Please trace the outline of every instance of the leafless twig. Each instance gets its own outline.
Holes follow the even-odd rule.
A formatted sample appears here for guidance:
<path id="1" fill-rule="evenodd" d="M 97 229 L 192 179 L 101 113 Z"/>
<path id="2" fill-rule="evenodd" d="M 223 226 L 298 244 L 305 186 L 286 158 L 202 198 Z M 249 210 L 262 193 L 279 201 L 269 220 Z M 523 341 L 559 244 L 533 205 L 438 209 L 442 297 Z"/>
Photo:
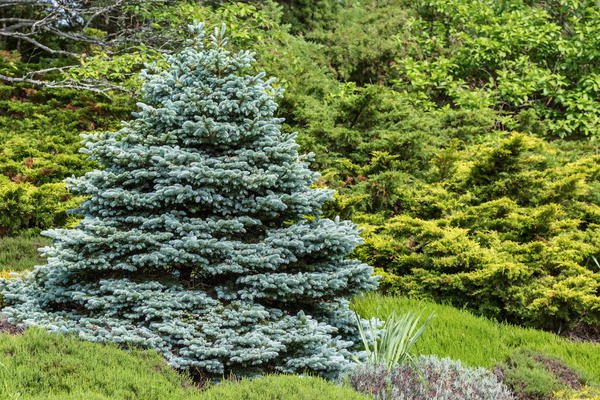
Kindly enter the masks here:
<path id="1" fill-rule="evenodd" d="M 143 45 L 148 49 L 163 53 L 168 53 L 182 42 L 182 38 L 177 38 L 169 25 L 153 19 L 150 12 L 145 15 L 135 13 L 131 10 L 170 6 L 184 0 L 0 0 L 0 49 L 21 49 L 26 46 L 31 54 L 42 52 L 51 55 L 79 60 L 93 51 L 101 51 L 109 58 L 133 51 Z M 0 75 L 0 80 L 13 83 L 24 83 L 52 88 L 72 88 L 82 90 L 87 90 L 106 95 L 113 90 L 128 90 L 121 85 L 102 79 L 79 80 L 63 79 L 56 81 L 44 79 L 45 74 L 66 72 L 71 69 L 81 67 L 80 63 L 72 63 L 66 66 L 41 69 L 28 72 L 21 76 Z M 100 30 L 104 35 L 94 34 Z"/>

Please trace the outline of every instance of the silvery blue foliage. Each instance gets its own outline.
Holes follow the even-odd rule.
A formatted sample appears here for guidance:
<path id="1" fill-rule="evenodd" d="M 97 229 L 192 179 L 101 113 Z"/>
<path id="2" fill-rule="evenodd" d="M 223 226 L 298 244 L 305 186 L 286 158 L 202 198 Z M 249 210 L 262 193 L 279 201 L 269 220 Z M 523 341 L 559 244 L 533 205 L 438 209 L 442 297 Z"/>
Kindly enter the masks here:
<path id="1" fill-rule="evenodd" d="M 483 368 L 470 368 L 463 365 L 460 361 L 447 358 L 441 358 L 431 355 L 427 356 L 421 355 L 415 359 L 414 363 L 409 363 L 389 368 L 382 364 L 360 364 L 351 369 L 344 372 L 338 379 L 339 384 L 347 385 L 361 393 L 367 394 L 375 400 L 514 400 L 514 396 L 507 386 L 502 382 L 490 371 Z"/>
<path id="2" fill-rule="evenodd" d="M 152 67 L 143 72 L 143 99 L 133 121 L 123 124 L 121 131 L 83 135 L 83 152 L 104 167 L 80 177 L 66 180 L 71 192 L 89 197 L 77 211 L 85 217 L 75 229 L 55 229 L 43 233 L 53 239 L 52 246 L 43 249 L 49 262 L 20 279 L 0 282 L 6 307 L 3 311 L 11 322 L 42 326 L 53 332 L 72 333 L 91 341 L 139 345 L 156 349 L 177 369 L 197 368 L 210 376 L 231 373 L 250 375 L 270 371 L 291 373 L 309 370 L 325 376 L 334 376 L 352 364 L 353 349 L 359 340 L 348 298 L 377 286 L 369 266 L 346 257 L 361 240 L 355 225 L 346 221 L 319 218 L 323 203 L 332 199 L 333 190 L 311 187 L 318 174 L 309 170 L 307 157 L 299 156 L 293 134 L 280 132 L 281 119 L 275 118 L 277 92 L 263 74 L 250 75 L 245 72 L 254 60 L 251 52 L 228 52 L 223 29 L 206 38 L 201 24 L 190 27 L 196 36 L 191 46 L 168 59 L 169 69 L 162 72 Z"/>

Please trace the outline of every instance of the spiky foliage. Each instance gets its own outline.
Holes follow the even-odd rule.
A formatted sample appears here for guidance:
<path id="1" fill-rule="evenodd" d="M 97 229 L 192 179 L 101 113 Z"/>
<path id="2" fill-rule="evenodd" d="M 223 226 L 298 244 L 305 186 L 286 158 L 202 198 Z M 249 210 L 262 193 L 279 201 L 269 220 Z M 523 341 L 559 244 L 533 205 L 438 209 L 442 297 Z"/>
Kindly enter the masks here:
<path id="1" fill-rule="evenodd" d="M 418 327 L 423 311 L 410 311 L 405 313 L 394 313 L 386 320 L 381 328 L 377 329 L 373 320 L 369 321 L 370 338 L 368 338 L 363 326 L 363 322 L 356 311 L 355 314 L 363 345 L 365 349 L 369 363 L 386 365 L 388 368 L 408 362 L 410 363 L 414 362 L 414 357 L 411 351 L 414 346 L 427 327 L 433 317 L 432 313 L 428 318 L 420 327 Z"/>
<path id="2" fill-rule="evenodd" d="M 280 131 L 281 119 L 274 118 L 276 92 L 263 74 L 249 75 L 244 72 L 254 60 L 250 52 L 230 53 L 223 30 L 214 32 L 206 48 L 202 25 L 193 25 L 194 40 L 190 47 L 168 59 L 169 70 L 151 69 L 144 72 L 143 102 L 135 119 L 118 131 L 85 136 L 83 152 L 104 167 L 67 182 L 72 192 L 89 197 L 76 212 L 86 216 L 76 228 L 47 231 L 54 244 L 45 249 L 50 261 L 21 280 L 2 281 L 5 302 L 11 305 L 3 310 L 11 321 L 43 326 L 52 331 L 77 333 L 82 339 L 148 346 L 160 351 L 172 366 L 181 369 L 194 368 L 209 376 L 227 373 L 254 374 L 266 371 L 295 372 L 307 370 L 331 377 L 351 364 L 351 347 L 360 339 L 347 304 L 351 296 L 376 287 L 370 266 L 345 258 L 361 240 L 353 223 L 319 218 L 323 203 L 332 199 L 332 189 L 310 187 L 319 174 L 308 170 L 306 158 L 298 154 L 294 136 Z"/>

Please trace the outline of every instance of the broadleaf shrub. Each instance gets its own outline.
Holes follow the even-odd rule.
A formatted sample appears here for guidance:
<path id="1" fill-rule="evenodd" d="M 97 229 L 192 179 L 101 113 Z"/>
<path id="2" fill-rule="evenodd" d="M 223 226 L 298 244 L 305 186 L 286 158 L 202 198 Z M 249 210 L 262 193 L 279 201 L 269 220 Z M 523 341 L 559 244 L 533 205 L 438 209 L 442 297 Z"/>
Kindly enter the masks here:
<path id="1" fill-rule="evenodd" d="M 396 59 L 397 83 L 398 90 L 407 90 L 419 95 L 425 104 L 448 105 L 470 109 L 493 108 L 514 114 L 531 108 L 546 120 L 550 128 L 548 133 L 554 136 L 586 137 L 599 138 L 598 122 L 600 118 L 598 96 L 600 89 L 600 53 L 598 49 L 600 10 L 593 1 L 576 2 L 564 0 L 550 2 L 510 0 L 498 2 L 483 2 L 471 0 L 429 0 L 414 7 L 417 17 L 411 27 L 409 56 Z"/>

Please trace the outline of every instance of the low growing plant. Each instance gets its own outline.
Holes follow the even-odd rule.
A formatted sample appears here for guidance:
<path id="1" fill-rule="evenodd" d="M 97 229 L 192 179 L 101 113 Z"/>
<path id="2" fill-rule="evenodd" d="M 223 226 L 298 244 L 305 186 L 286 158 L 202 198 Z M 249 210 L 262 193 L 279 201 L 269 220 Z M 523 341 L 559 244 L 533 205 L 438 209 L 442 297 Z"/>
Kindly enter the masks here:
<path id="1" fill-rule="evenodd" d="M 357 323 L 364 348 L 366 352 L 369 363 L 378 365 L 383 364 L 389 368 L 398 365 L 402 365 L 407 362 L 414 362 L 414 357 L 411 352 L 412 349 L 419 338 L 423 333 L 434 316 L 432 313 L 422 326 L 418 327 L 423 311 L 411 311 L 404 313 L 394 313 L 386 320 L 381 329 L 377 329 L 373 320 L 368 320 L 370 335 L 366 334 L 362 321 L 358 313 L 355 313 Z"/>
<path id="2" fill-rule="evenodd" d="M 460 361 L 454 361 L 448 358 L 440 359 L 434 356 L 420 356 L 412 363 L 408 363 L 390 368 L 384 365 L 363 364 L 359 365 L 340 378 L 339 382 L 348 385 L 359 392 L 371 395 L 375 400 L 453 400 L 510 400 L 514 398 L 510 390 L 489 371 L 483 368 L 474 369 L 463 366 Z"/>
<path id="3" fill-rule="evenodd" d="M 554 400 L 600 400 L 600 389 L 588 386 L 586 386 L 578 390 L 562 390 L 554 393 Z"/>
<path id="4" fill-rule="evenodd" d="M 358 393 L 347 387 L 339 387 L 322 378 L 312 376 L 282 375 L 267 375 L 258 379 L 226 380 L 211 387 L 200 395 L 198 400 L 262 400 L 267 399 L 280 400 L 304 400 L 317 399 L 340 400 L 369 400 L 365 395 Z"/>
<path id="5" fill-rule="evenodd" d="M 377 293 L 369 293 L 364 296 L 355 298 L 351 307 L 363 318 L 386 320 L 389 315 L 399 310 L 415 310 L 422 306 L 437 315 L 428 327 L 426 332 L 419 340 L 416 346 L 420 354 L 429 354 L 458 360 L 470 367 L 480 367 L 491 369 L 499 363 L 505 360 L 517 349 L 528 349 L 550 354 L 563 360 L 567 366 L 579 371 L 594 384 L 600 384 L 600 353 L 597 345 L 591 342 L 578 342 L 547 332 L 530 328 L 525 328 L 495 321 L 476 315 L 466 310 L 461 310 L 446 304 L 437 304 L 430 301 L 421 301 L 405 297 L 384 295 Z"/>
<path id="6" fill-rule="evenodd" d="M 0 237 L 0 271 L 22 271 L 31 269 L 36 265 L 41 265 L 45 263 L 45 259 L 37 249 L 49 245 L 50 240 L 42 236 L 36 231 L 26 231 L 14 236 L 8 236 Z"/>
<path id="7" fill-rule="evenodd" d="M 553 392 L 560 392 L 567 393 L 567 391 L 580 390 L 583 384 L 587 383 L 587 379 L 577 371 L 567 366 L 561 359 L 549 356 L 540 352 L 523 349 L 512 353 L 505 362 L 501 363 L 494 369 L 496 373 L 515 394 L 516 399 L 522 400 L 540 400 L 553 399 Z"/>

